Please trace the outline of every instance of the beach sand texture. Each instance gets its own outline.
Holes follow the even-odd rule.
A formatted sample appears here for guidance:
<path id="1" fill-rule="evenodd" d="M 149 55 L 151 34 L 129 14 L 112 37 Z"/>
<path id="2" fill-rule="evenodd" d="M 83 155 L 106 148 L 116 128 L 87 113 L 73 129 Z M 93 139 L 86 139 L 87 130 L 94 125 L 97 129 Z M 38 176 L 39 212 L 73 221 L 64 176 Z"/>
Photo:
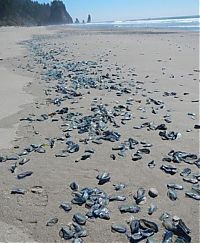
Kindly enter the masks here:
<path id="1" fill-rule="evenodd" d="M 125 225 L 129 228 L 127 223 L 133 216 L 136 220 L 143 218 L 157 223 L 159 227 L 159 232 L 153 236 L 156 242 L 162 242 L 164 228 L 159 218 L 161 214 L 165 212 L 180 217 L 191 230 L 191 236 L 194 243 L 199 241 L 199 206 L 198 201 L 186 197 L 185 192 L 191 190 L 192 184 L 184 181 L 180 173 L 185 168 L 191 168 L 191 175 L 200 173 L 196 164 L 167 162 L 162 160 L 171 150 L 189 152 L 199 155 L 199 136 L 198 129 L 194 129 L 194 125 L 199 123 L 199 100 L 198 33 L 178 32 L 152 32 L 125 30 L 87 30 L 61 26 L 57 28 L 53 27 L 46 28 L 4 28 L 0 30 L 0 44 L 4 35 L 10 40 L 6 46 L 0 45 L 0 62 L 1 84 L 0 99 L 1 103 L 0 130 L 1 136 L 0 140 L 1 156 L 17 155 L 31 144 L 44 144 L 45 153 L 33 152 L 22 157 L 26 157 L 31 160 L 23 165 L 19 165 L 19 161 L 8 160 L 0 164 L 0 218 L 3 224 L 16 227 L 24 238 L 24 242 L 29 242 L 26 237 L 39 242 L 63 242 L 58 233 L 63 225 L 68 225 L 72 220 L 73 214 L 79 212 L 85 214 L 89 210 L 83 206 L 72 205 L 72 210 L 67 213 L 58 206 L 63 202 L 70 202 L 73 197 L 69 184 L 75 180 L 81 188 L 90 187 L 97 187 L 103 190 L 109 195 L 126 195 L 126 201 L 122 202 L 117 201 L 109 202 L 110 220 L 96 219 L 88 219 L 85 227 L 89 233 L 84 242 L 128 242 L 126 234 L 111 233 L 111 224 L 116 223 Z M 91 108 L 92 104 L 98 105 L 103 104 L 109 111 L 113 111 L 113 107 L 130 104 L 128 110 L 116 111 L 115 119 L 117 127 L 108 121 L 108 130 L 114 130 L 121 134 L 120 141 L 116 142 L 104 141 L 99 145 L 94 143 L 90 140 L 86 143 L 79 141 L 89 138 L 90 134 L 86 133 L 80 134 L 75 127 L 71 131 L 66 124 L 71 122 L 62 120 L 57 111 L 67 106 L 70 112 L 79 112 L 79 117 L 93 115 Z M 76 91 L 82 95 L 69 99 L 63 94 L 56 92 L 56 87 L 63 78 L 66 82 L 67 89 L 71 89 L 70 82 L 75 73 L 63 66 L 71 63 L 83 62 L 93 61 L 95 66 L 89 68 L 86 62 L 82 71 L 85 77 L 99 77 L 98 88 L 81 88 Z M 141 211 L 135 214 L 128 213 L 120 214 L 119 205 L 135 203 L 133 196 L 141 186 L 146 190 L 146 204 L 140 205 Z M 141 129 L 133 128 L 147 122 L 152 122 L 157 125 L 165 123 L 167 130 L 181 133 L 181 138 L 173 140 L 162 140 L 159 134 L 160 130 L 151 130 L 146 127 Z M 113 151 L 112 148 L 118 146 L 130 137 L 140 142 L 133 150 L 127 150 L 125 157 L 118 155 L 119 151 Z M 67 147 L 66 142 L 68 132 L 71 137 L 67 139 L 79 144 L 81 150 L 61 158 L 54 156 Z M 167 183 L 177 183 L 183 186 L 184 190 L 177 191 L 178 199 L 172 202 L 167 195 Z M 139 149 L 143 148 L 144 142 L 153 144 L 149 148 L 150 154 L 142 154 L 142 160 L 132 161 L 132 155 Z M 110 172 L 111 181 L 99 186 L 96 177 L 102 171 Z M 164 164 L 176 166 L 178 172 L 174 175 L 167 174 L 159 168 Z M 106 89 L 104 85 L 108 80 L 112 80 L 114 86 L 127 88 L 130 92 L 120 92 L 114 89 Z M 75 161 L 83 155 L 85 150 L 93 148 L 95 152 L 90 159 Z M 63 71 L 63 75 L 61 79 L 45 76 L 51 70 Z M 15 186 L 26 190 L 25 195 L 14 195 L 9 193 Z M 33 171 L 32 175 L 18 181 L 17 175 L 25 171 Z M 158 209 L 153 215 L 148 215 L 148 209 L 151 203 L 157 204 Z M 113 185 L 120 182 L 128 185 L 120 192 L 115 191 Z M 157 189 L 159 195 L 155 198 L 151 198 L 148 194 L 148 190 L 153 187 Z M 46 226 L 47 221 L 53 218 L 58 218 L 58 223 L 51 227 Z M 64 98 L 59 106 L 49 102 L 56 98 Z M 35 186 L 41 186 L 41 193 L 34 193 L 30 190 Z M 55 146 L 51 149 L 48 145 L 49 138 L 55 139 Z M 47 119 L 43 121 L 36 121 L 43 114 L 49 114 Z M 148 163 L 153 160 L 157 163 L 153 169 L 148 168 Z M 131 120 L 122 120 L 125 112 L 131 115 Z M 10 168 L 16 161 L 18 166 L 12 174 Z M 149 98 L 158 101 L 163 101 L 162 105 L 155 105 Z M 33 122 L 19 119 L 28 117 L 33 118 Z M 174 95 L 164 96 L 164 92 L 174 92 Z M 16 44 L 24 40 L 28 41 L 21 45 Z M 115 154 L 116 159 L 109 158 L 111 154 Z M 171 123 L 166 123 L 165 118 L 171 119 Z M 16 40 L 10 38 L 14 33 Z"/>
<path id="2" fill-rule="evenodd" d="M 13 58 L 17 60 L 20 56 L 24 56 L 26 52 L 26 48 L 20 43 L 24 41 L 29 40 L 34 35 L 39 34 L 43 34 L 48 33 L 45 27 L 40 27 L 34 28 L 14 27 L 1 27 L 0 32 L 0 71 L 1 75 L 0 104 L 0 120 L 11 115 L 15 114 L 21 110 L 22 106 L 33 101 L 33 96 L 32 96 L 24 91 L 24 87 L 32 81 L 31 76 L 22 75 L 17 75 L 16 69 L 12 65 L 9 71 L 6 67 L 7 65 Z M 9 119 L 1 126 L 0 131 L 1 135 L 0 140 L 0 147 L 5 148 L 12 147 L 11 142 L 15 136 L 15 134 L 18 126 Z"/>

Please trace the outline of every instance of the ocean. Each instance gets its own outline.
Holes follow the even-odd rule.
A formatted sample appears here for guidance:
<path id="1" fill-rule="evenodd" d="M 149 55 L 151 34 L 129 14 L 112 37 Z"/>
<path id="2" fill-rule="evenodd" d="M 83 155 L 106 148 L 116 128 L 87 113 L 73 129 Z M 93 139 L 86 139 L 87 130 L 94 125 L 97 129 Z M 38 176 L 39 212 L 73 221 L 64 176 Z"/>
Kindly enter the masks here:
<path id="1" fill-rule="evenodd" d="M 87 24 L 72 24 L 75 26 L 79 27 L 83 26 L 89 28 L 133 28 L 152 29 L 167 29 L 180 30 L 199 31 L 200 29 L 200 16 L 184 16 L 180 17 L 159 18 L 139 19 L 135 20 L 115 21 L 111 21 L 99 22 Z"/>

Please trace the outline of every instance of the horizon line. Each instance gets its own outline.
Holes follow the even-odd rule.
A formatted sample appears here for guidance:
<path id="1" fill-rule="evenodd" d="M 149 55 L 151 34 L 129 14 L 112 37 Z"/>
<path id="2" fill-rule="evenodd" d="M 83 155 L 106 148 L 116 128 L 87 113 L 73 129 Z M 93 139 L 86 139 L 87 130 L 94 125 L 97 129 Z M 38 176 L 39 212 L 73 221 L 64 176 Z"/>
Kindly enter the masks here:
<path id="1" fill-rule="evenodd" d="M 106 22 L 121 21 L 131 21 L 146 20 L 152 20 L 167 19 L 172 19 L 181 18 L 179 19 L 184 18 L 200 18 L 200 15 L 181 15 L 177 16 L 170 16 L 154 17 L 141 18 L 133 19 L 127 19 L 121 20 L 123 19 L 108 20 L 96 21 L 92 23 L 95 23 Z"/>

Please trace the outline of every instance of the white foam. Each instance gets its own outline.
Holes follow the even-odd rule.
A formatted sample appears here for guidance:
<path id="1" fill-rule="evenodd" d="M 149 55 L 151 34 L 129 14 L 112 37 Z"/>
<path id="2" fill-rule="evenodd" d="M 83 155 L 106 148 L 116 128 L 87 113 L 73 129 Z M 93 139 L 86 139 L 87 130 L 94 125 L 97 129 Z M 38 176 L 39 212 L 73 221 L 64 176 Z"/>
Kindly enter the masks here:
<path id="1" fill-rule="evenodd" d="M 195 17 L 193 18 L 183 18 L 171 19 L 173 18 L 165 19 L 167 18 L 161 19 L 156 19 L 136 20 L 129 20 L 125 21 L 119 20 L 107 22 L 100 22 L 92 23 L 88 24 L 88 23 L 81 25 L 80 23 L 79 26 L 85 26 L 90 27 L 88 26 L 105 27 L 103 26 L 108 27 L 127 28 L 162 28 L 180 28 L 195 29 L 199 30 L 200 20 L 200 18 Z"/>

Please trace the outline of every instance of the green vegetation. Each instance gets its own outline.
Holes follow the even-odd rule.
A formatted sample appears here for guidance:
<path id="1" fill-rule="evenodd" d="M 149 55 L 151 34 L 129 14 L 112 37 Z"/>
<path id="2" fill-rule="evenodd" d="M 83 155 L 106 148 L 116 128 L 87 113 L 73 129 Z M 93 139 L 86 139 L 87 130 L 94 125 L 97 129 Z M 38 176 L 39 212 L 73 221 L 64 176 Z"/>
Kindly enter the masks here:
<path id="1" fill-rule="evenodd" d="M 14 25 L 15 26 L 30 26 L 37 25 L 60 24 L 64 24 L 73 23 L 73 21 L 71 17 L 67 11 L 66 10 L 65 6 L 62 1 L 58 1 L 54 0 L 51 4 L 39 4 L 38 2 L 30 0 L 0 0 L 0 26 Z"/>

